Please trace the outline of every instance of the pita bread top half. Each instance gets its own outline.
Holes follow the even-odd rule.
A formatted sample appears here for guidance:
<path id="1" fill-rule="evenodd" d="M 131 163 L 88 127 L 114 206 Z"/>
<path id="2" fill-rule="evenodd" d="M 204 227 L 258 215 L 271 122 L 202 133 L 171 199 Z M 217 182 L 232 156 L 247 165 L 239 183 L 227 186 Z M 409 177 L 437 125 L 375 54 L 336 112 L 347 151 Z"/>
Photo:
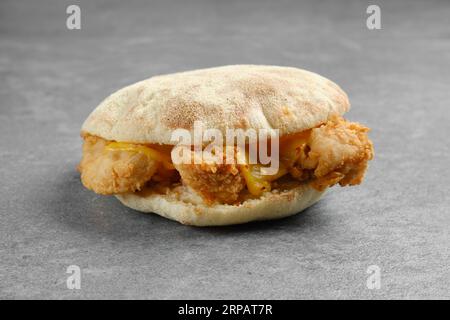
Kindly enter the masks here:
<path id="1" fill-rule="evenodd" d="M 219 129 L 224 135 L 227 128 L 256 129 L 279 129 L 280 136 L 303 131 L 323 123 L 333 114 L 342 114 L 348 110 L 350 106 L 347 95 L 337 84 L 315 73 L 291 67 L 248 65 L 233 65 L 157 76 L 136 83 L 119 90 L 108 97 L 91 113 L 82 126 L 82 132 L 98 136 L 108 140 L 145 143 L 176 144 L 170 139 L 174 129 L 183 128 L 192 132 L 195 121 L 200 120 L 205 128 Z"/>

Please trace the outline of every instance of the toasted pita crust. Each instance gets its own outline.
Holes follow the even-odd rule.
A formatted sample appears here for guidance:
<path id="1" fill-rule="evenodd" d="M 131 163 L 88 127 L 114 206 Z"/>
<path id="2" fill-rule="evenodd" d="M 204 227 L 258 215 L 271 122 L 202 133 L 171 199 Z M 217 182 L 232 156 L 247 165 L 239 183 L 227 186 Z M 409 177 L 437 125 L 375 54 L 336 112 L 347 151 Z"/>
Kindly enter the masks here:
<path id="1" fill-rule="evenodd" d="M 126 206 L 139 211 L 156 213 L 161 216 L 177 221 L 183 224 L 197 226 L 216 226 L 238 224 L 246 223 L 251 221 L 262 220 L 277 219 L 293 215 L 307 208 L 315 203 L 320 199 L 324 192 L 315 190 L 305 183 L 289 190 L 267 192 L 258 199 L 253 199 L 247 200 L 239 205 L 229 205 L 219 204 L 211 206 L 205 205 L 199 196 L 194 193 L 184 186 L 180 186 L 178 189 L 163 195 L 154 193 L 149 195 L 145 195 L 133 193 L 118 195 L 115 196 Z"/>
<path id="2" fill-rule="evenodd" d="M 98 136 L 110 140 L 147 143 L 176 144 L 170 139 L 174 129 L 183 128 L 192 132 L 194 121 L 201 120 L 206 128 L 220 129 L 225 135 L 226 128 L 279 129 L 280 136 L 306 130 L 326 121 L 332 114 L 342 114 L 349 110 L 349 102 L 346 94 L 340 87 L 331 81 L 314 73 L 296 68 L 286 67 L 250 65 L 234 65 L 179 73 L 153 77 L 121 89 L 104 100 L 90 115 L 82 126 L 82 132 Z"/>

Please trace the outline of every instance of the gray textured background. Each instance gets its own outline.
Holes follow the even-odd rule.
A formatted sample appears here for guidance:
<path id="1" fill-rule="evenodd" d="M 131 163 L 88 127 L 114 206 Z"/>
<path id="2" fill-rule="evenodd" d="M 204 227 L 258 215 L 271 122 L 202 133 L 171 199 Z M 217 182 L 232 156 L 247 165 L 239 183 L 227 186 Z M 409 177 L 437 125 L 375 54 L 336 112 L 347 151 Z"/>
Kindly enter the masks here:
<path id="1" fill-rule="evenodd" d="M 450 238 L 449 162 L 450 106 L 450 1 L 371 1 L 381 5 L 383 30 L 369 31 L 365 26 L 367 2 L 350 1 L 320 1 L 304 3 L 293 1 L 81 1 L 0 1 L 0 298 L 339 298 L 450 298 L 449 242 Z M 299 215 L 275 222 L 255 223 L 241 226 L 199 229 L 180 225 L 154 215 L 145 215 L 123 207 L 114 198 L 99 196 L 83 188 L 75 168 L 80 157 L 79 128 L 91 110 L 107 95 L 123 86 L 156 74 L 232 63 L 276 64 L 302 67 L 322 74 L 336 81 L 348 92 L 354 109 L 347 116 L 371 127 L 376 153 L 363 186 L 353 188 L 334 188 L 321 202 Z M 70 31 L 65 28 L 66 5 L 80 2 L 82 13 L 82 30 Z M 66 267 L 73 264 L 82 268 L 82 290 L 66 289 Z M 366 289 L 367 266 L 380 265 L 383 285 L 379 291 Z"/>

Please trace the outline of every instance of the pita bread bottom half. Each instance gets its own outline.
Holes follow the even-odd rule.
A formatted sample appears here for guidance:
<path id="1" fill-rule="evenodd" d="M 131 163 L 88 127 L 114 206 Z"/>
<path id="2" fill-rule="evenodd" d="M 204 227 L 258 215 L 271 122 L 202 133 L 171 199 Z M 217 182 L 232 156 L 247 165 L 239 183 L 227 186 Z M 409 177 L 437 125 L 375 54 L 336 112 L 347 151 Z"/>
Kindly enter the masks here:
<path id="1" fill-rule="evenodd" d="M 175 190 L 171 191 L 166 194 L 150 193 L 131 193 L 116 195 L 117 198 L 126 206 L 142 212 L 152 212 L 164 217 L 174 220 L 186 225 L 201 226 L 217 226 L 246 223 L 251 221 L 277 219 L 296 214 L 316 203 L 326 191 L 317 191 L 305 183 L 287 190 L 275 190 L 266 193 L 258 199 L 250 199 L 245 201 L 238 205 L 217 204 L 210 206 L 206 205 L 199 196 L 185 186 L 180 186 Z"/>

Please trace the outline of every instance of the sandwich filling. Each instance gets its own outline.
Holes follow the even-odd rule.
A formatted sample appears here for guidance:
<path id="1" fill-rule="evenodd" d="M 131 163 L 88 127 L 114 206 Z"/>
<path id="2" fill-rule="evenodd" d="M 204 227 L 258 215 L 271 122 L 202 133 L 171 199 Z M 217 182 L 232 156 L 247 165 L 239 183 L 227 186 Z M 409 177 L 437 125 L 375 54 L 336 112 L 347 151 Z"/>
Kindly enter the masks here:
<path id="1" fill-rule="evenodd" d="M 151 190 L 155 192 L 169 192 L 172 187 L 184 184 L 200 195 L 207 204 L 221 203 L 226 204 L 238 204 L 249 198 L 259 198 L 263 193 L 287 185 L 309 184 L 315 189 L 321 191 L 336 184 L 344 186 L 361 184 L 369 160 L 373 159 L 373 146 L 367 135 L 368 128 L 357 123 L 350 122 L 339 116 L 334 116 L 325 123 L 305 131 L 280 138 L 280 162 L 278 172 L 273 175 L 261 175 L 261 164 L 234 164 L 205 162 L 197 164 L 173 164 L 171 158 L 172 145 L 142 144 L 106 140 L 100 137 L 83 133 L 84 142 L 82 159 L 78 168 L 81 173 L 81 179 L 84 186 L 100 194 L 118 194 Z M 197 157 L 196 151 L 192 150 L 192 156 Z"/>

